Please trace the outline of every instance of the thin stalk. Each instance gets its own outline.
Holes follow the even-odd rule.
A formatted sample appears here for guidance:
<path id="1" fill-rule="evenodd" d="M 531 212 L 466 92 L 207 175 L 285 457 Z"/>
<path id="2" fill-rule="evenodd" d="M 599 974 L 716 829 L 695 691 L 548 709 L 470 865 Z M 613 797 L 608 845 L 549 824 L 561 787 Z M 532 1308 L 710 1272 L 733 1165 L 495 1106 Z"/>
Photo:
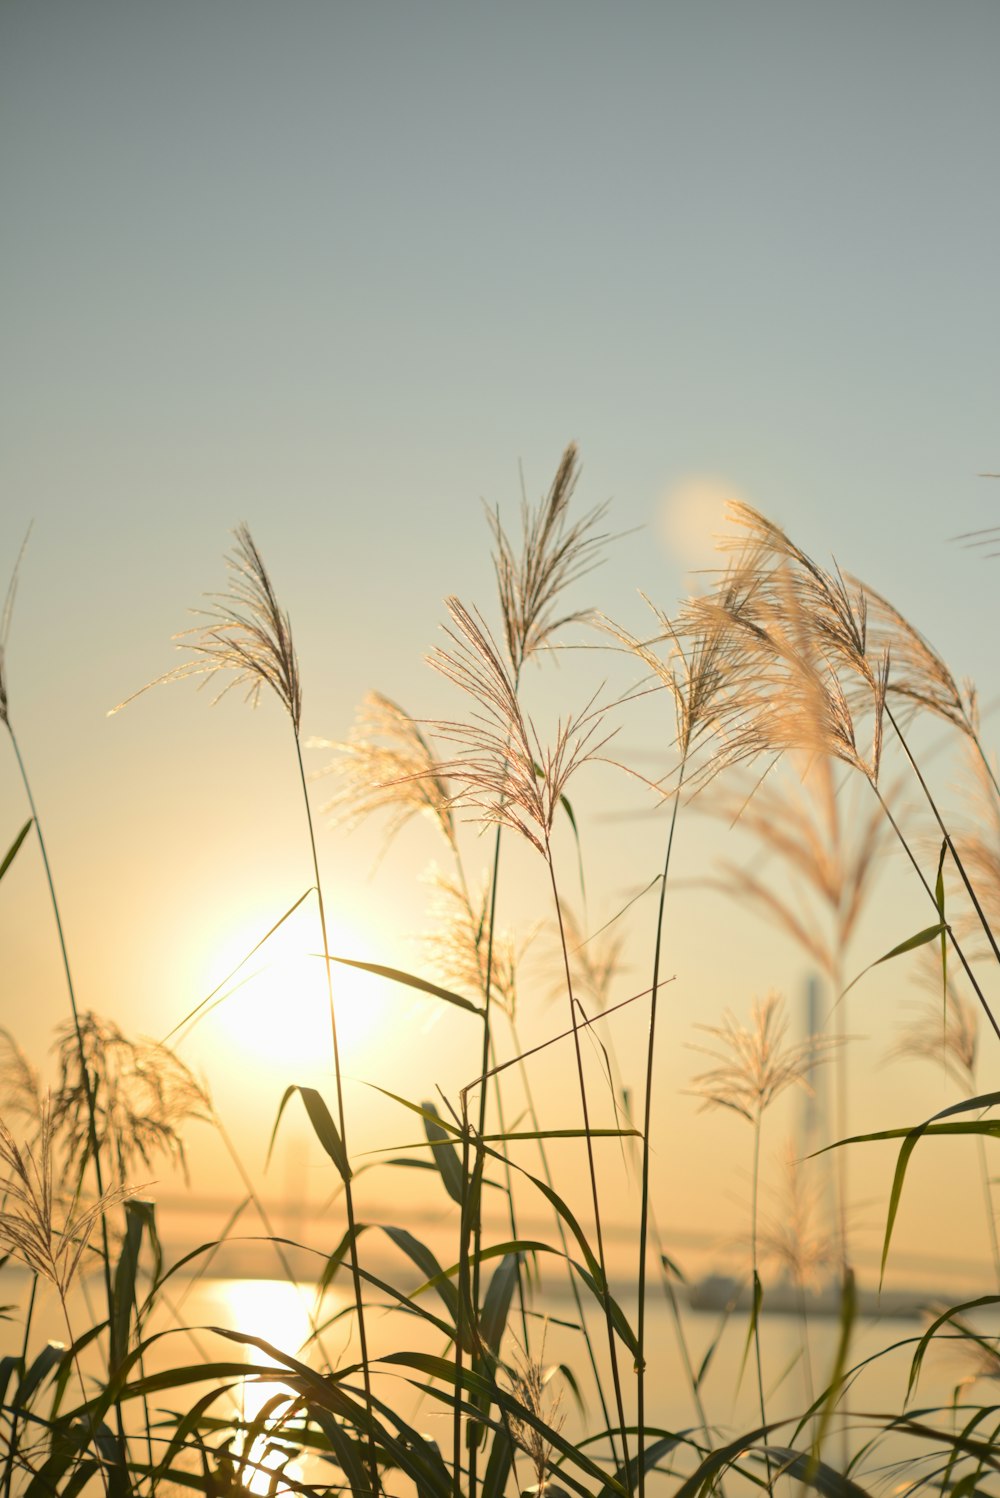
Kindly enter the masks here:
<path id="1" fill-rule="evenodd" d="M 478 1306 L 473 1297 L 469 1260 L 470 1248 L 476 1225 L 481 1223 L 481 1203 L 485 1150 L 482 1135 L 476 1137 L 475 1160 L 471 1175 L 472 1190 L 471 1201 L 468 1194 L 469 1180 L 470 1133 L 468 1111 L 468 1088 L 461 1092 L 462 1148 L 462 1180 L 460 1210 L 461 1216 L 459 1254 L 459 1315 L 456 1327 L 456 1389 L 453 1428 L 456 1455 L 454 1481 L 457 1498 L 460 1492 L 461 1411 L 460 1407 L 462 1355 L 461 1335 L 463 1327 L 468 1327 L 470 1350 L 470 1368 L 475 1370 L 476 1358 L 480 1358 L 498 1405 L 505 1438 L 509 1447 L 512 1471 L 517 1479 L 516 1457 L 517 1451 L 507 1410 L 500 1402 L 497 1375 L 498 1359 L 482 1341 L 478 1323 Z M 474 1435 L 467 1422 L 467 1434 L 469 1493 L 474 1492 L 479 1442 L 479 1421 Z M 504 1156 L 507 1177 L 512 1239 L 517 1240 L 509 1162 Z M 518 1280 L 520 1285 L 520 1254 L 517 1258 Z M 505 1132 L 501 1110 L 500 1131 Z M 522 1320 L 526 1323 L 522 1304 Z M 499 1431 L 493 1439 L 500 1439 Z"/>
<path id="2" fill-rule="evenodd" d="M 936 897 L 889 807 L 875 785 L 869 782 L 884 812 L 911 864 L 936 911 L 938 910 Z M 947 933 L 953 948 L 995 1034 L 1000 1041 L 1000 1027 L 953 930 L 948 926 Z"/>
<path id="3" fill-rule="evenodd" d="M 11 1416 L 11 1426 L 4 1478 L 4 1490 L 5 1498 L 10 1498 L 18 1429 L 18 1408 L 14 1406 Z M 22 1378 L 27 1366 L 27 1356 L 32 1320 L 38 1285 L 38 1274 L 34 1272 L 25 1321 L 20 1359 Z"/>
<path id="4" fill-rule="evenodd" d="M 218 1115 L 213 1109 L 212 1122 L 240 1178 L 249 1199 L 259 1217 L 265 1231 L 274 1248 L 276 1256 L 289 1284 L 299 1293 L 302 1289 L 264 1202 L 257 1192 L 232 1139 Z M 332 1364 L 323 1342 L 315 1313 L 311 1308 L 307 1313 L 312 1334 L 321 1353 L 331 1368 Z"/>
<path id="5" fill-rule="evenodd" d="M 815 1396 L 809 1335 L 809 1323 L 804 1284 L 800 1277 L 797 1284 L 798 1311 L 802 1342 L 803 1370 L 808 1407 L 812 1407 L 815 1401 Z"/>
<path id="6" fill-rule="evenodd" d="M 478 1127 L 478 1136 L 480 1140 L 485 1132 L 486 1122 L 487 1090 L 486 1077 L 490 1067 L 493 954 L 502 828 L 498 824 L 496 831 L 490 893 L 487 942 L 487 958 L 484 991 L 484 1005 Z M 478 1320 L 480 1281 L 480 1258 L 482 1238 L 481 1199 L 478 1204 L 473 1227 L 473 1248 L 474 1254 L 470 1297 L 471 1301 L 470 1313 L 474 1321 Z M 469 1496 L 475 1498 L 477 1480 L 477 1448 L 469 1447 Z M 521 1310 L 527 1353 L 527 1328 L 520 1265 L 518 1261 L 518 1282 L 521 1293 Z M 499 1079 L 495 1078 L 495 1086 L 499 1099 Z M 510 1192 L 510 1207 L 513 1214 L 513 1196 Z M 476 1346 L 477 1338 L 473 1335 L 472 1346 Z"/>
<path id="7" fill-rule="evenodd" d="M 156 1466 L 154 1458 L 152 1433 L 153 1427 L 149 1403 L 148 1393 L 144 1389 L 141 1398 L 150 1480 L 150 1494 L 156 1494 Z M 144 1382 L 147 1372 L 145 1354 L 142 1344 L 142 1327 L 139 1302 L 134 1277 L 131 1292 L 132 1311 L 134 1315 L 136 1344 L 139 1350 L 138 1363 L 140 1377 Z M 126 1183 L 126 1176 L 119 1134 L 113 1142 L 113 1150 L 119 1183 L 123 1188 Z"/>
<path id="8" fill-rule="evenodd" d="M 613 1461 L 616 1468 L 620 1465 L 610 1414 L 598 1368 L 591 1338 L 587 1327 L 584 1309 L 576 1277 L 570 1264 L 569 1246 L 561 1216 L 553 1209 L 569 1286 L 579 1321 L 602 1413 L 605 1428 L 609 1433 Z M 527 1067 L 522 1059 L 519 1068 L 525 1093 L 529 1118 L 536 1133 L 542 1132 L 534 1100 Z M 544 1180 L 551 1190 L 555 1188 L 544 1139 L 537 1140 Z M 510 1018 L 510 1025 L 516 1051 L 520 1055 L 523 1050 L 514 1020 Z"/>
<path id="9" fill-rule="evenodd" d="M 847 1016 L 846 1003 L 842 998 L 835 1004 L 835 1032 L 837 1043 L 835 1048 L 834 1069 L 836 1096 L 837 1132 L 840 1139 L 847 1138 L 848 1128 Z M 848 1197 L 849 1183 L 847 1149 L 833 1151 L 836 1158 L 834 1163 L 837 1209 L 837 1226 L 842 1282 L 846 1277 L 848 1266 Z M 847 1472 L 849 1460 L 850 1393 L 845 1389 L 841 1403 L 840 1438 L 840 1455 L 842 1471 Z M 834 992 L 842 997 L 844 989 L 843 970 L 840 956 L 843 946 L 841 942 L 833 967 Z"/>
<path id="10" fill-rule="evenodd" d="M 686 753 L 680 766 L 678 782 L 671 813 L 658 905 L 651 991 L 643 1121 L 637 1315 L 637 1335 L 639 1350 L 637 1373 L 637 1392 L 638 1488 L 639 1498 L 645 1495 L 644 1433 L 645 1419 L 645 1329 L 646 1267 L 649 1213 L 649 1172 L 654 1058 L 666 889 L 681 793 L 686 765 Z"/>
<path id="11" fill-rule="evenodd" d="M 978 1134 L 977 1140 L 983 1196 L 995 1276 L 998 1289 L 1000 1291 L 1000 1242 L 998 1236 L 984 1138 Z"/>
<path id="12" fill-rule="evenodd" d="M 927 783 L 890 709 L 886 706 L 886 714 L 895 731 L 906 756 L 915 774 L 972 903 L 997 962 L 1000 963 L 1000 948 L 957 851 Z"/>
<path id="13" fill-rule="evenodd" d="M 110 1484 L 104 1457 L 100 1450 L 93 1414 L 87 1411 L 88 1398 L 75 1337 L 72 1327 L 66 1296 L 60 1284 L 57 1288 L 65 1322 L 74 1365 L 80 1387 L 82 1403 L 81 1413 L 87 1412 L 85 1415 L 90 1427 L 90 1436 L 106 1496 L 110 1493 Z M 77 1453 L 76 1464 L 78 1467 L 82 1461 L 81 1453 Z"/>
<path id="14" fill-rule="evenodd" d="M 455 1390 L 453 1416 L 453 1486 L 454 1498 L 461 1498 L 462 1492 L 461 1476 L 462 1428 L 461 1402 L 463 1357 L 464 1352 L 463 1335 L 466 1322 L 469 1296 L 468 1261 L 467 1257 L 469 1216 L 468 1185 L 469 1181 L 469 1134 L 467 1098 L 462 1094 L 462 1154 L 460 1202 L 459 1279 L 455 1345 Z"/>
<path id="15" fill-rule="evenodd" d="M 753 1293 L 752 1308 L 755 1354 L 759 1399 L 761 1426 L 767 1427 L 766 1405 L 763 1379 L 760 1335 L 758 1249 L 758 1197 L 761 1126 L 761 1110 L 758 1106 L 754 1120 L 754 1133 L 752 1179 L 751 1224 L 751 1250 L 753 1281 Z M 765 1444 L 764 1452 L 767 1475 L 768 1494 L 773 1494 L 773 1479 L 768 1449 Z"/>
<path id="16" fill-rule="evenodd" d="M 848 1113 L 846 1048 L 847 1036 L 847 1020 L 845 1003 L 841 997 L 835 1005 L 834 1018 L 836 1043 L 834 1059 L 835 1103 L 837 1137 L 846 1138 Z M 846 1150 L 838 1150 L 835 1165 L 838 1245 L 842 1271 L 846 1270 L 848 1259 L 847 1208 L 848 1176 Z M 838 959 L 833 970 L 834 993 L 842 997 L 844 989 L 843 973 Z"/>
<path id="17" fill-rule="evenodd" d="M 660 1258 L 661 1280 L 674 1325 L 676 1338 L 695 1410 L 700 1426 L 707 1440 L 709 1436 L 709 1425 L 697 1378 L 691 1358 L 675 1289 L 663 1261 L 665 1254 L 654 1214 L 651 1209 L 650 1222 L 654 1246 Z M 724 1491 L 720 1479 L 719 1492 Z"/>
<path id="18" fill-rule="evenodd" d="M 6 723 L 34 824 L 53 911 L 70 1004 L 87 1104 L 90 1151 L 93 1162 L 97 1196 L 104 1196 L 104 1187 L 96 1120 L 96 1101 L 87 1062 L 78 1009 L 61 915 L 42 827 L 24 762 L 12 724 L 8 718 Z M 102 1211 L 100 1219 L 103 1276 L 108 1312 L 109 1329 L 114 1316 L 114 1299 L 111 1272 L 110 1244 L 106 1216 Z M 120 1397 L 114 1403 L 120 1452 L 123 1470 L 126 1464 L 127 1446 Z"/>
<path id="19" fill-rule="evenodd" d="M 306 816 L 317 894 L 327 985 L 340 1135 L 345 1157 L 349 1160 L 337 1026 L 326 918 L 313 821 L 298 730 L 292 725 Z M 369 1421 L 374 1419 L 368 1349 L 358 1255 L 355 1212 L 351 1182 L 349 1172 L 344 1181 L 346 1211 L 351 1239 L 351 1268 L 358 1322 L 358 1329 L 366 1408 Z M 373 1433 L 369 1443 L 369 1461 L 373 1495 L 379 1492 L 378 1472 Z"/>
<path id="20" fill-rule="evenodd" d="M 633 1488 L 614 1326 L 611 1314 L 608 1282 L 593 1145 L 590 1129 L 589 1109 L 567 941 L 551 849 L 546 838 L 545 855 L 556 912 L 570 1012 L 586 1145 L 589 1175 L 594 1213 L 599 1265 L 602 1277 L 602 1301 L 605 1313 L 611 1371 L 621 1436 L 627 1491 L 631 1495 Z"/>
<path id="21" fill-rule="evenodd" d="M 508 1156 L 505 1150 L 503 1160 L 508 1210 L 508 1217 L 512 1241 L 519 1241 L 519 1237 L 513 1187 L 513 1177 Z M 516 1266 L 522 1336 L 526 1352 L 528 1343 L 528 1324 L 523 1282 L 522 1256 L 518 1253 Z M 495 1100 L 500 1134 L 507 1134 L 500 1077 L 496 1075 L 493 1079 Z M 496 1046 L 491 1042 L 491 1066 L 496 1062 Z M 478 1284 L 474 1279 L 474 1302 L 478 1310 Z"/>

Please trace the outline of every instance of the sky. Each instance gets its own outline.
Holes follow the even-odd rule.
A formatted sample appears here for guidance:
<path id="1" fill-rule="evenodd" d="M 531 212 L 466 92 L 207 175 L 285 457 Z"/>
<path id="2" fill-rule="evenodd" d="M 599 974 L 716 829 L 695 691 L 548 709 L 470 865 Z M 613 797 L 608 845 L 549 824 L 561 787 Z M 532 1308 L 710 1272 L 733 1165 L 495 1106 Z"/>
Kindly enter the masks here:
<path id="1" fill-rule="evenodd" d="M 32 522 L 6 658 L 12 713 L 43 816 L 83 1002 L 155 1036 L 168 1033 L 311 882 L 288 729 L 276 705 L 209 704 L 189 687 L 160 688 L 109 720 L 107 710 L 174 664 L 170 640 L 205 594 L 223 587 L 232 526 L 248 521 L 292 617 L 304 676 L 306 736 L 343 740 L 361 694 L 376 686 L 422 717 L 456 712 L 447 687 L 425 668 L 450 594 L 493 607 L 485 499 L 516 529 L 520 494 L 542 495 L 569 440 L 581 444 L 581 508 L 608 501 L 617 542 L 578 598 L 640 629 L 640 588 L 669 610 L 690 585 L 724 495 L 742 497 L 888 595 L 991 700 L 997 593 L 992 565 L 950 538 L 994 522 L 1000 489 L 978 475 L 997 468 L 997 7 L 990 3 L 699 3 L 395 4 L 6 0 L 0 11 L 0 254 L 5 356 L 0 365 L 0 565 L 8 571 Z M 806 976 L 796 955 L 753 933 L 745 912 L 687 901 L 671 955 L 678 987 L 661 1080 L 666 1095 L 697 1070 L 690 1030 L 776 982 L 796 1005 Z M 440 849 L 414 828 L 379 862 L 379 836 L 324 827 L 320 850 L 335 936 L 352 955 L 414 967 L 427 904 L 421 873 Z M 3 1018 L 39 1057 L 66 1007 L 36 849 L 28 846 L 2 888 Z M 469 1079 L 424 1003 L 362 987 L 352 1071 L 407 1090 Z M 596 924 L 657 870 L 663 817 L 638 818 L 634 789 L 600 771 L 582 811 Z M 258 1032 L 285 1003 L 275 974 L 257 979 L 257 1015 L 211 1031 L 191 1061 L 217 1071 L 221 1099 L 249 1131 L 265 1089 Z M 705 1150 L 729 1157 L 735 1124 L 706 1120 L 706 1145 L 671 1152 L 664 1166 L 696 1216 Z M 550 705 L 553 679 L 571 695 L 606 667 L 572 655 L 528 684 L 539 713 Z M 618 741 L 646 769 L 669 744 L 669 714 L 656 706 Z M 533 869 L 511 854 L 510 912 L 528 925 L 549 918 Z M 706 875 L 718 838 L 692 813 L 679 880 Z M 881 1080 L 877 1125 L 910 1122 L 927 1097 Z M 12 756 L 0 763 L 1 840 L 27 815 Z M 866 960 L 919 917 L 903 893 L 868 940 Z M 863 1009 L 862 1029 L 876 1034 L 862 1078 L 877 1074 L 889 1038 L 884 1014 Z M 358 1101 L 362 1140 L 409 1125 Z M 541 958 L 531 1033 L 555 1033 Z M 404 1022 L 419 1039 L 408 1056 L 391 1039 Z M 634 1049 L 643 1025 L 627 1017 L 622 1042 Z M 294 962 L 317 940 L 302 924 Z M 470 829 L 469 862 L 487 861 Z"/>

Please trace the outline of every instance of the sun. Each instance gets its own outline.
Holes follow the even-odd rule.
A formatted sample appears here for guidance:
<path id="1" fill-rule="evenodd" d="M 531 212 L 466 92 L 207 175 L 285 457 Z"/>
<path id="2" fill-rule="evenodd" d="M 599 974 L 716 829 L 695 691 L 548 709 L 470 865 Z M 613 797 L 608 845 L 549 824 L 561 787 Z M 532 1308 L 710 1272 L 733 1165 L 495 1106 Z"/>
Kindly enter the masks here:
<path id="1" fill-rule="evenodd" d="M 328 1071 L 332 1056 L 332 1032 L 328 984 L 314 912 L 304 908 L 290 917 L 222 988 L 212 1002 L 204 1023 L 232 1053 L 257 1064 L 285 1071 L 293 1066 L 302 1077 L 316 1070 Z M 336 961 L 330 965 L 341 1066 L 353 1073 L 363 1069 L 377 1035 L 384 1037 L 390 1001 L 380 981 Z M 248 921 L 232 932 L 212 965 L 226 972 L 261 939 Z M 341 928 L 331 932 L 331 947 L 352 957 L 366 951 L 364 932 Z"/>

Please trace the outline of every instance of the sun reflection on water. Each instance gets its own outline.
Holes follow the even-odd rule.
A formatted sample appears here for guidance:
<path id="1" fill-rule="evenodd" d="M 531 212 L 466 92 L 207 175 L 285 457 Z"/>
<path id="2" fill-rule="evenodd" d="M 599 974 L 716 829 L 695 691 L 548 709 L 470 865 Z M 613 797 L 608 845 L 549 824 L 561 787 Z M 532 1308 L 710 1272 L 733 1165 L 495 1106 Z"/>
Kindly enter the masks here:
<path id="1" fill-rule="evenodd" d="M 303 1349 L 313 1329 L 310 1318 L 311 1296 L 287 1281 L 268 1279 L 246 1279 L 227 1282 L 223 1296 L 231 1328 L 260 1338 L 278 1350 L 308 1362 L 308 1353 Z M 284 1420 L 295 1400 L 280 1381 L 247 1379 L 240 1385 L 240 1418 L 249 1424 L 258 1418 L 270 1403 L 284 1397 L 267 1416 L 263 1431 L 251 1441 L 249 1449 L 233 1453 L 246 1460 L 245 1487 L 252 1493 L 278 1495 L 292 1491 L 280 1481 L 272 1487 L 277 1469 L 300 1482 L 305 1475 L 300 1461 L 288 1459 L 288 1451 L 275 1443 Z M 248 1349 L 249 1360 L 264 1365 L 281 1366 L 279 1361 L 261 1349 Z"/>

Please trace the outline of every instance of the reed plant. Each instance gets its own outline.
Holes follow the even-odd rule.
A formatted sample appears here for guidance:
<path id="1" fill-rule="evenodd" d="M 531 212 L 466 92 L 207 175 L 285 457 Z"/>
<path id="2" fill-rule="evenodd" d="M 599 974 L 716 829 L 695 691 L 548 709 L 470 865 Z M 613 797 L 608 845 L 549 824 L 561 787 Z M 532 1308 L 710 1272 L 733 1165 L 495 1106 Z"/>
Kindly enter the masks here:
<path id="1" fill-rule="evenodd" d="M 894 1141 L 899 1152 L 880 1230 L 885 1275 L 911 1160 L 924 1138 L 975 1139 L 996 1276 L 1000 1274 L 989 1163 L 1000 1093 L 979 1090 L 999 1029 L 989 997 L 1000 952 L 1000 796 L 973 689 L 957 682 L 935 649 L 880 593 L 812 559 L 785 531 L 745 505 L 734 507 L 719 572 L 673 612 L 649 603 L 646 629 L 633 632 L 579 598 L 606 542 L 604 507 L 575 513 L 580 457 L 571 444 L 539 502 L 522 505 L 519 533 L 487 511 L 497 597 L 481 610 L 452 595 L 433 667 L 458 694 L 452 716 L 415 717 L 384 695 L 367 695 L 349 735 L 325 744 L 336 780 L 326 811 L 339 827 L 383 818 L 386 852 L 418 817 L 437 837 L 431 915 L 414 971 L 332 952 L 302 727 L 303 689 L 290 623 L 248 527 L 237 528 L 227 587 L 180 639 L 185 659 L 161 681 L 196 676 L 278 703 L 290 722 L 311 884 L 255 944 L 260 951 L 307 898 L 315 898 L 330 1027 L 332 1103 L 287 1077 L 273 1132 L 296 1096 L 339 1184 L 309 1242 L 285 1238 L 208 1091 L 177 1049 L 217 1003 L 239 1004 L 238 970 L 197 1007 L 178 1002 L 171 1043 L 136 1040 L 79 1004 L 38 812 L 12 722 L 7 670 L 14 584 L 0 626 L 0 710 L 23 781 L 29 821 L 14 827 L 0 882 L 36 837 L 69 995 L 69 1020 L 58 1027 L 50 1081 L 9 1030 L 0 1031 L 0 1247 L 20 1326 L 0 1369 L 3 1495 L 135 1494 L 340 1493 L 397 1498 L 629 1498 L 651 1487 L 677 1498 L 806 1486 L 830 1498 L 926 1487 L 957 1498 L 1000 1492 L 1000 1415 L 977 1391 L 998 1357 L 989 1317 L 1000 1304 L 1000 1286 L 935 1312 L 926 1328 L 854 1355 L 859 1308 L 843 1166 L 834 1222 L 805 1197 L 799 1160 L 789 1205 L 766 1221 L 765 1115 L 827 1059 L 839 1068 L 834 1134 L 811 1145 L 845 1152 Z M 663 1049 L 662 1001 L 669 980 L 673 1026 L 712 1058 L 692 1085 L 704 1104 L 751 1125 L 745 1361 L 753 1351 L 755 1407 L 749 1428 L 718 1381 L 739 1289 L 702 1358 L 692 1356 L 686 1280 L 657 1233 L 658 1203 L 678 1230 L 677 1204 L 665 1201 L 658 1159 L 687 1145 L 686 1098 L 661 1086 L 682 1058 Z M 673 874 L 681 809 L 692 801 L 741 826 L 770 860 L 765 871 L 730 857 L 699 882 L 758 914 L 827 986 L 836 1033 L 793 1038 L 776 994 L 756 1001 L 749 1026 L 736 1019 L 749 991 L 714 1025 L 699 1004 L 699 981 L 678 968 L 683 892 Z M 346 965 L 419 993 L 460 1025 L 462 1087 L 434 1093 L 427 1077 L 388 1100 L 420 1138 L 362 1161 L 350 1153 L 334 974 Z M 884 962 L 899 976 L 933 953 L 933 998 L 895 1041 L 899 1054 L 939 1061 L 959 1097 L 918 1120 L 848 1133 L 846 994 Z M 303 1346 L 282 1346 L 250 1325 L 194 1325 L 188 1306 L 251 1206 L 282 1276 L 317 1289 Z M 567 846 L 581 873 L 587 868 L 591 771 L 626 768 L 662 838 L 653 868 L 636 866 L 628 939 L 623 915 L 594 928 L 585 900 L 568 899 Z M 220 1233 L 172 1259 L 165 1255 L 149 1180 L 163 1169 L 184 1171 L 192 1126 L 218 1132 L 242 1199 Z M 575 659 L 627 673 L 621 689 L 589 688 L 541 721 L 530 710 L 532 670 L 565 643 L 600 645 Z M 445 1217 L 436 1237 L 412 1221 L 370 1221 L 359 1177 L 417 1167 Z M 893 839 L 933 909 L 929 924 L 892 942 L 868 917 Z M 667 1364 L 652 1321 L 647 1283 L 651 1255 L 660 1263 L 697 1424 L 657 1423 Z M 774 1266 L 797 1292 L 807 1393 L 793 1400 L 768 1346 L 769 1274 Z M 671 718 L 652 777 L 610 742 L 648 692 L 666 692 Z M 953 811 L 918 726 L 923 714 L 955 735 L 973 769 L 976 812 Z M 552 988 L 525 929 L 510 929 L 517 907 L 507 861 L 526 853 L 536 929 L 555 927 L 560 1015 L 542 1008 Z M 957 1348 L 967 1361 L 952 1398 L 916 1405 L 929 1358 Z M 861 1399 L 871 1368 L 903 1355 L 910 1365 L 894 1408 L 869 1409 Z M 809 1323 L 837 1261 L 836 1346 L 821 1365 Z M 611 1248 L 612 1202 L 632 1201 L 623 1290 Z M 39 1305 L 56 1295 L 66 1342 L 41 1345 Z M 553 1119 L 548 1082 L 563 1072 L 572 1080 L 571 1117 Z M 630 1012 L 646 1025 L 641 1055 L 620 1044 Z M 643 892 L 656 896 L 646 942 L 634 941 Z M 994 1034 L 978 1045 L 970 992 Z M 483 870 L 471 832 L 492 833 Z M 345 1278 L 351 1292 L 332 1308 L 323 1298 Z M 898 777 L 918 804 L 904 816 Z"/>

